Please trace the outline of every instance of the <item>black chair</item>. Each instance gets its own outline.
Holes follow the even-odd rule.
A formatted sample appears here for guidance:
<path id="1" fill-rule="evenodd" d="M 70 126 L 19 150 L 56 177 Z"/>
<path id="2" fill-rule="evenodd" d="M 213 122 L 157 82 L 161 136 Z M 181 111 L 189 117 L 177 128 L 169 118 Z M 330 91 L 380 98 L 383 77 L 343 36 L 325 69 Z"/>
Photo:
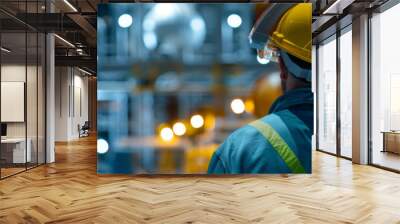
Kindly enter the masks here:
<path id="1" fill-rule="evenodd" d="M 82 126 L 78 125 L 79 137 L 79 138 L 83 137 L 87 137 L 89 134 L 90 125 L 89 121 L 85 121 L 85 122 Z"/>

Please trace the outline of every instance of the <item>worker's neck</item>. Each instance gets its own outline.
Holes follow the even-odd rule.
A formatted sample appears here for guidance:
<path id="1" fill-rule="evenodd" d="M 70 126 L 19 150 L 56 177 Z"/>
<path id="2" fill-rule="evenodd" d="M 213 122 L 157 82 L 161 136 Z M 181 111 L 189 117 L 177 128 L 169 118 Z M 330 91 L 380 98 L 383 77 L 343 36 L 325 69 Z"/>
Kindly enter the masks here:
<path id="1" fill-rule="evenodd" d="M 297 79 L 291 76 L 289 76 L 288 79 L 283 82 L 282 83 L 283 91 L 285 92 L 296 89 L 303 88 L 311 88 L 311 83 L 308 83 Z"/>

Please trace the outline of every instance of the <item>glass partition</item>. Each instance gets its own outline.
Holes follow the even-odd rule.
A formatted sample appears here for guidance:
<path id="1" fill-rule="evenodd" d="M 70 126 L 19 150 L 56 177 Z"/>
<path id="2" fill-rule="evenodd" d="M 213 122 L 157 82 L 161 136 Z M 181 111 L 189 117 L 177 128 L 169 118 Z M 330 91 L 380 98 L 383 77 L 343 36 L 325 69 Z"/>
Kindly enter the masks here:
<path id="1" fill-rule="evenodd" d="M 26 46 L 27 36 L 25 31 L 20 32 L 2 32 L 1 37 L 2 54 L 1 61 L 1 124 L 2 128 L 1 151 L 2 171 L 1 169 L 2 178 L 26 170 L 26 163 L 31 161 L 30 141 L 27 145 L 26 105 L 27 75 L 27 68 L 26 64 L 27 58 L 27 50 Z"/>
<path id="2" fill-rule="evenodd" d="M 1 139 L 0 150 L 0 179 L 4 178 L 37 166 L 39 164 L 45 163 L 45 72 L 44 68 L 46 55 L 45 48 L 45 35 L 33 27 L 18 20 L 11 15 L 0 12 L 0 45 L 1 49 L 0 66 L 1 95 L 0 100 Z M 0 6 L 12 6 L 21 17 L 24 12 L 33 13 L 38 13 L 42 11 L 43 1 L 37 1 L 31 2 L 21 1 L 16 4 L 8 2 L 0 2 Z"/>
<path id="3" fill-rule="evenodd" d="M 337 75 L 336 68 L 336 38 L 334 35 L 325 42 L 320 44 L 317 52 L 318 62 L 318 133 L 318 149 L 327 152 L 336 154 L 336 136 L 337 131 L 336 118 L 336 98 L 337 94 L 336 85 L 336 79 Z"/>

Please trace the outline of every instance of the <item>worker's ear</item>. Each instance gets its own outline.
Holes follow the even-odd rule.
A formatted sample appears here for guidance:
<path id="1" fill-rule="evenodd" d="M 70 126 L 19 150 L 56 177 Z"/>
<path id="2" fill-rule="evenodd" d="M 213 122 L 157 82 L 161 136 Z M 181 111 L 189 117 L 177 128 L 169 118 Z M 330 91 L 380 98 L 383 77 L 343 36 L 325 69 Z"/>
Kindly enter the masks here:
<path id="1" fill-rule="evenodd" d="M 288 78 L 288 72 L 281 57 L 279 57 L 279 63 L 280 69 L 281 73 L 280 71 L 280 76 L 281 80 L 287 80 Z"/>

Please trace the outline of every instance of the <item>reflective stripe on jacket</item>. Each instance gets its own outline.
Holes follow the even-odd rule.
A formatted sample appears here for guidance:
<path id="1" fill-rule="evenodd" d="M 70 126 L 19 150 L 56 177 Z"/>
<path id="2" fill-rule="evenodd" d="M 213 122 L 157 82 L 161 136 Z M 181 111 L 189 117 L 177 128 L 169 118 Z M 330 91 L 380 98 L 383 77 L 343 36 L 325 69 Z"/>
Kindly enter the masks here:
<path id="1" fill-rule="evenodd" d="M 239 129 L 230 135 L 214 154 L 210 162 L 208 172 L 217 174 L 224 173 L 311 173 L 311 141 L 313 122 L 313 96 L 310 89 L 299 89 L 290 91 L 278 99 L 273 106 L 270 114 Z"/>

